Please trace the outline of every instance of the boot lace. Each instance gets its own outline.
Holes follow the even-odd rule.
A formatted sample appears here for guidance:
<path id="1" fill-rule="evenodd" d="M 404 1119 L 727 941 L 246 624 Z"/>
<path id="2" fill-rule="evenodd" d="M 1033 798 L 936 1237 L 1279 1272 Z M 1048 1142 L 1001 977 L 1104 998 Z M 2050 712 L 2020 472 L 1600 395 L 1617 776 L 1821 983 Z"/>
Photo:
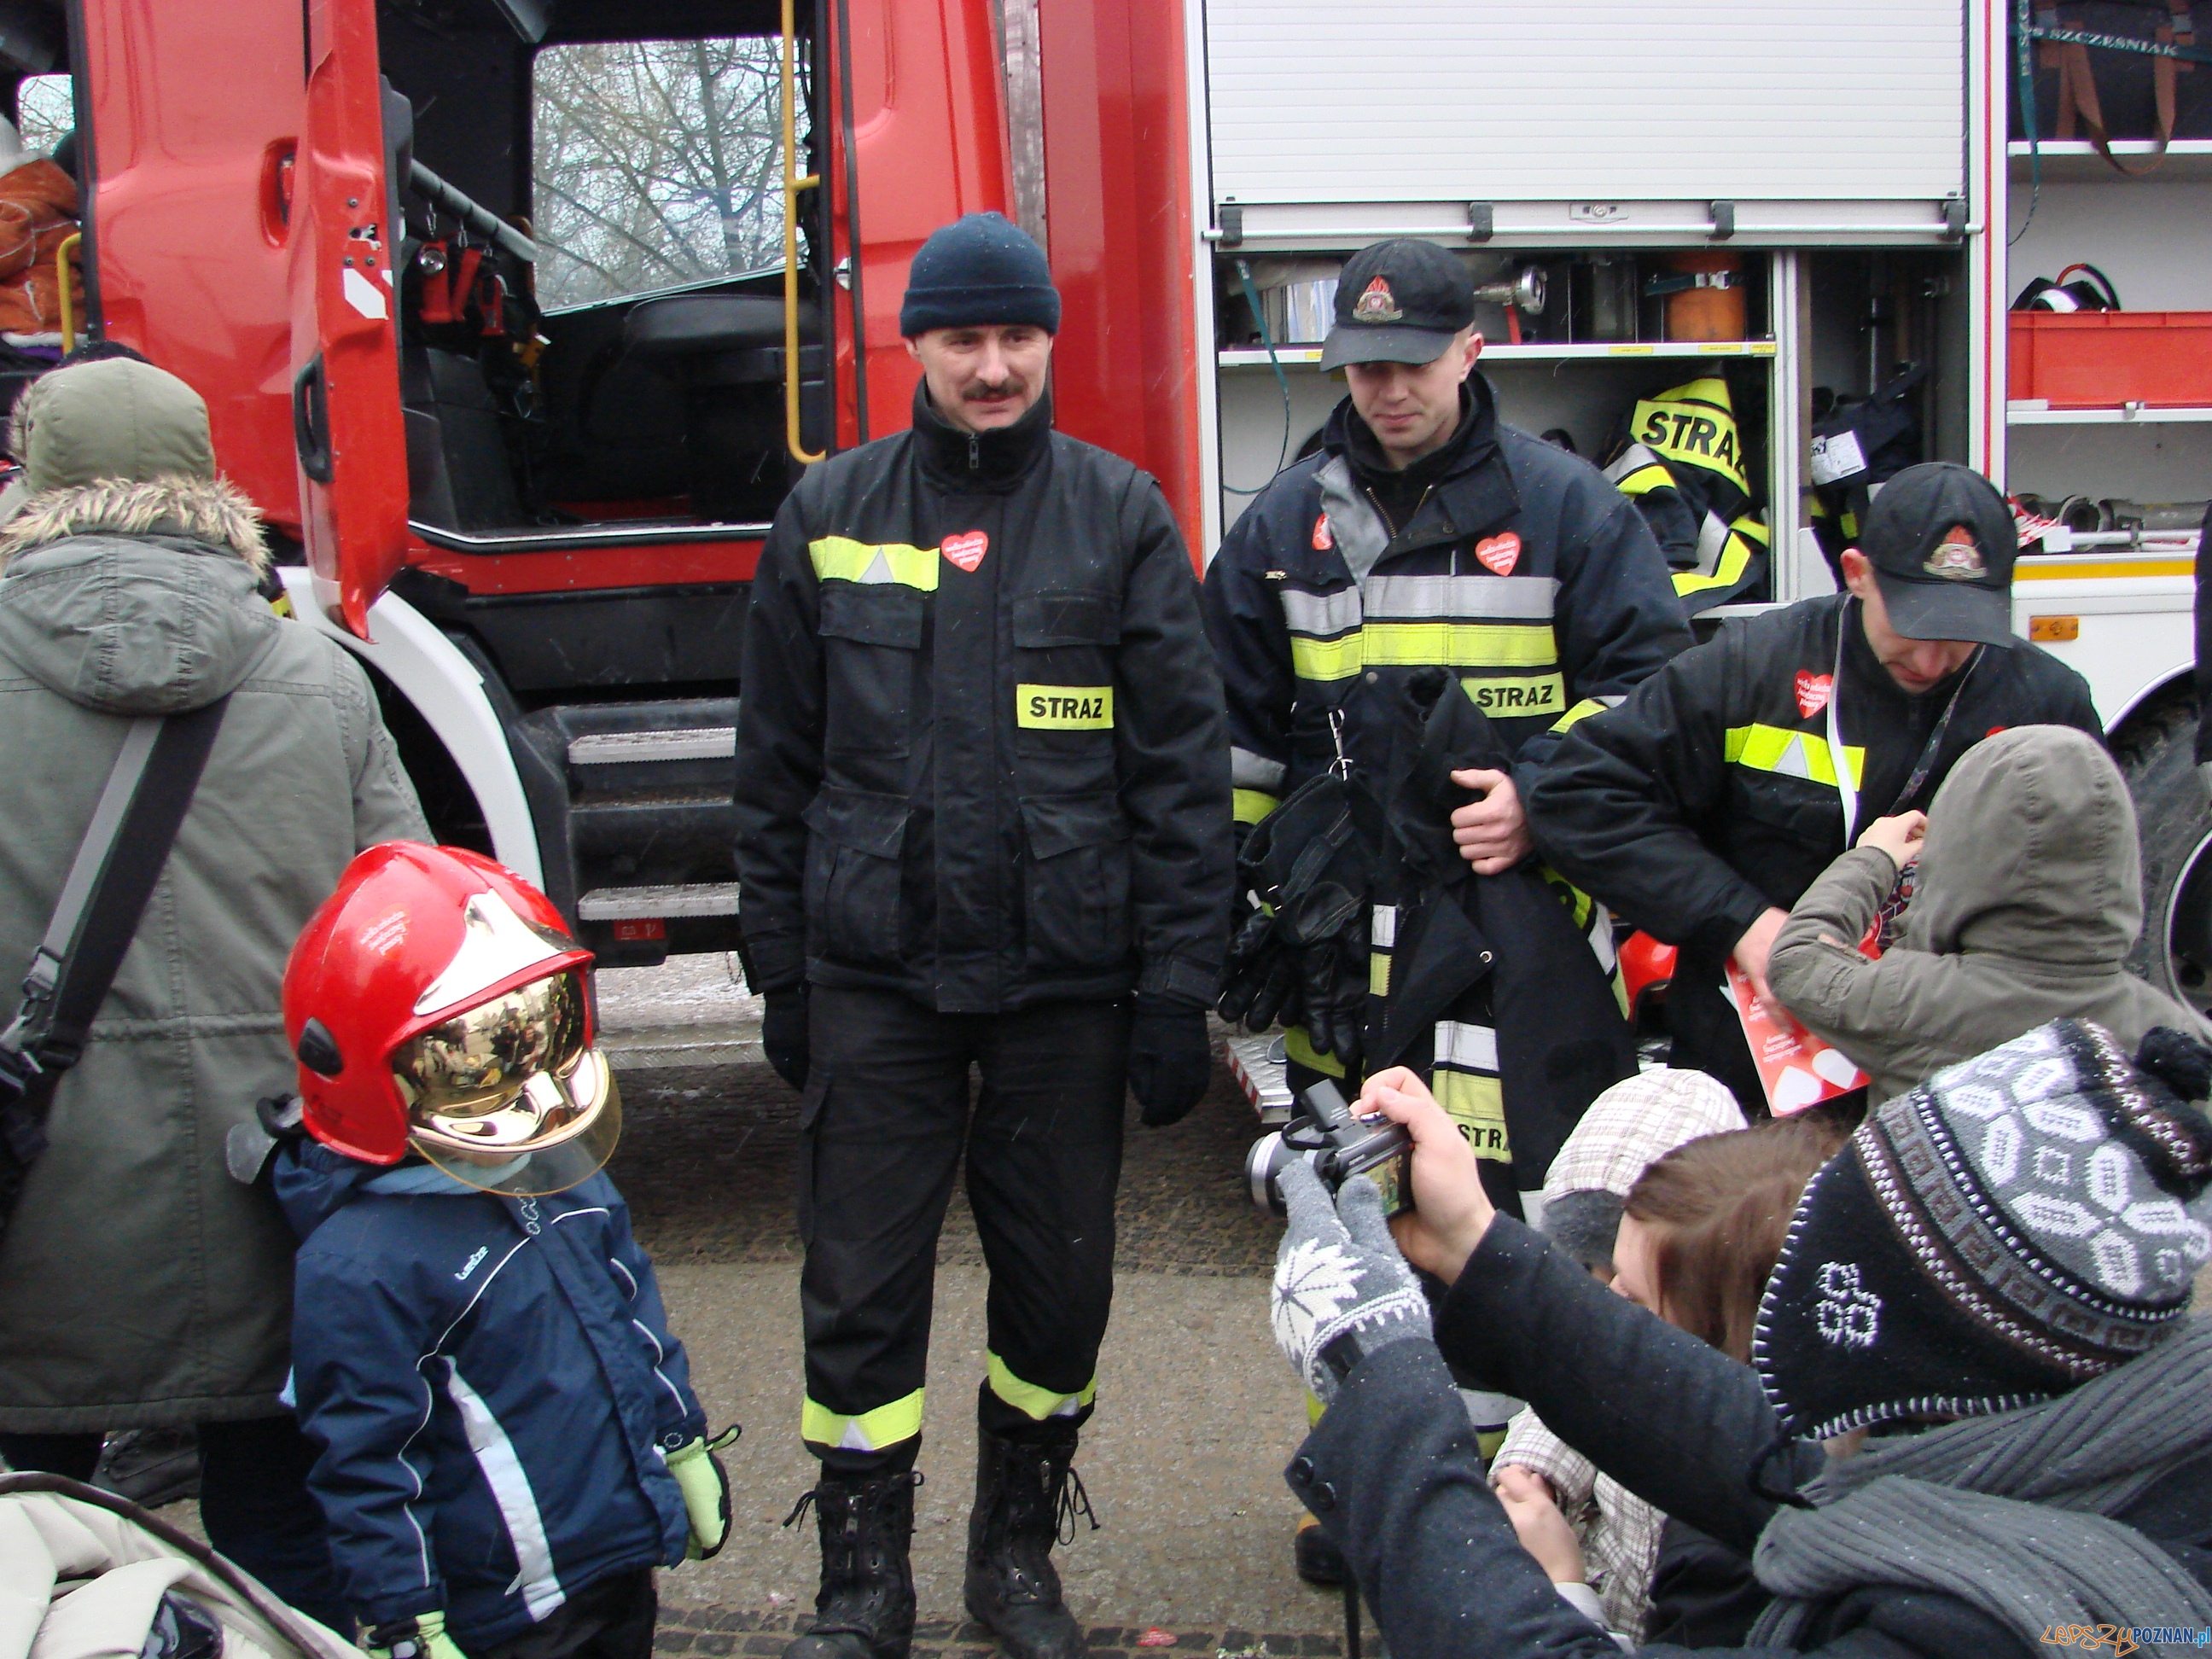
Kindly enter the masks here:
<path id="1" fill-rule="evenodd" d="M 803 1492 L 781 1524 L 787 1528 L 795 1525 L 809 1508 L 817 1505 L 821 1499 L 823 1488 L 817 1485 Z M 902 1482 L 918 1489 L 924 1485 L 926 1477 L 919 1471 L 913 1471 L 902 1475 L 890 1477 L 891 1481 Z"/>
<path id="2" fill-rule="evenodd" d="M 1092 1532 L 1102 1528 L 1079 1475 L 1071 1463 L 1058 1463 L 1052 1467 L 1048 1498 L 1052 1511 L 1054 1536 L 1062 1546 L 1072 1545 L 1077 1535 L 1078 1516 L 1088 1521 Z"/>

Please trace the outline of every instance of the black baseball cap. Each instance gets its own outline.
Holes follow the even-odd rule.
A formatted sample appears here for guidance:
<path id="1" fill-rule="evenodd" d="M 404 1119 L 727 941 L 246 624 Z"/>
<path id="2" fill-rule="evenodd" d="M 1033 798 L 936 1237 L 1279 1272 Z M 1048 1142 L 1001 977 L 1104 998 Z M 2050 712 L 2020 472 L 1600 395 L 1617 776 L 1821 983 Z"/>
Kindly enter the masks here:
<path id="1" fill-rule="evenodd" d="M 1474 324 L 1475 313 L 1471 273 L 1457 257 L 1432 242 L 1401 237 L 1373 244 L 1355 253 L 1341 270 L 1335 295 L 1334 325 L 1323 349 L 1321 368 L 1330 370 L 1351 362 L 1384 362 L 1425 364 L 1442 356 L 1457 333 Z"/>
<path id="2" fill-rule="evenodd" d="M 1934 462 L 1909 466 L 1881 487 L 1867 514 L 1857 544 L 1873 568 L 1892 628 L 1906 637 L 1921 640 L 1974 641 L 2008 649 L 2018 642 L 2011 622 L 2011 585 L 2018 544 L 2016 524 L 2003 495 L 1982 475 L 1956 462 Z"/>

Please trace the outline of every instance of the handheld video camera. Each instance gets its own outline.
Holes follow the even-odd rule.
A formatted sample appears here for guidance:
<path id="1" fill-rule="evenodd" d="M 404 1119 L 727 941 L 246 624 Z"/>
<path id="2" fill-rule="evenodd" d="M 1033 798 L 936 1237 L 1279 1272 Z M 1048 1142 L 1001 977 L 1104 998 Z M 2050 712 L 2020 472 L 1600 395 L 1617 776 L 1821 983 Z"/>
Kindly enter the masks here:
<path id="1" fill-rule="evenodd" d="M 1251 1199 L 1262 1212 L 1281 1217 L 1287 1212 L 1278 1179 L 1281 1171 L 1293 1161 L 1306 1161 L 1333 1194 L 1352 1176 L 1367 1174 L 1381 1190 L 1386 1216 L 1413 1208 L 1411 1133 L 1403 1126 L 1382 1116 L 1362 1117 L 1353 1114 L 1335 1083 L 1324 1079 L 1303 1091 L 1304 1110 L 1280 1130 L 1266 1134 L 1252 1146 L 1245 1163 Z"/>

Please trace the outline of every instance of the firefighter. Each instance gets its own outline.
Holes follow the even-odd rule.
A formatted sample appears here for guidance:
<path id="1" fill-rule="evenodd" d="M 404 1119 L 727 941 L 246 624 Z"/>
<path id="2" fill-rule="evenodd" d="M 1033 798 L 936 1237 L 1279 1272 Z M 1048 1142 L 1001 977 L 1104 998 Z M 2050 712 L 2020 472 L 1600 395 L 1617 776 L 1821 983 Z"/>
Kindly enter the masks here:
<path id="1" fill-rule="evenodd" d="M 822 1465 L 812 1492 L 823 1558 L 816 1626 L 788 1647 L 789 1659 L 895 1659 L 907 1651 L 915 1610 L 908 1559 L 936 1239 L 964 1142 L 969 1194 L 991 1273 L 966 1605 L 1017 1659 L 1075 1659 L 1083 1645 L 1048 1557 L 1062 1507 L 1081 1503 L 1070 1462 L 1094 1403 L 1096 1360 L 1107 1320 L 1126 1079 L 1148 1125 L 1172 1124 L 1197 1103 L 1212 1075 L 1205 1012 L 1218 976 L 1231 875 L 1228 763 L 1218 679 L 1204 646 L 1194 570 L 1158 483 L 1127 462 L 1054 431 L 1047 374 L 1061 306 L 1042 250 L 1002 216 L 986 213 L 939 229 L 915 256 L 900 321 L 921 374 L 911 428 L 811 470 L 778 513 L 751 591 L 738 737 L 737 846 L 749 981 L 767 997 L 763 1042 L 779 1073 L 801 1089 L 805 1443 Z M 970 1121 L 969 1068 L 982 1079 Z"/>
<path id="2" fill-rule="evenodd" d="M 2069 724 L 2103 740 L 2087 687 L 2079 674 L 2011 632 L 2009 592 L 2017 544 L 2014 520 L 2002 495 L 1980 475 L 1954 463 L 1928 463 L 1902 471 L 1875 497 L 1857 544 L 1839 556 L 1847 589 L 1745 619 L 1669 664 L 1618 707 L 1577 725 L 1530 793 L 1528 811 L 1544 858 L 1626 919 L 1680 949 L 1666 1003 L 1676 1066 L 1705 1070 L 1728 1085 L 1753 1118 L 1768 1111 L 1736 1012 L 1720 988 L 1731 958 L 1771 1006 L 1765 969 L 1770 945 L 1799 895 L 1875 818 L 1925 806 L 1955 761 L 1982 738 L 2018 724 Z"/>
<path id="3" fill-rule="evenodd" d="M 1761 514 L 1750 509 L 1748 477 L 1728 384 L 1717 376 L 1709 376 L 1663 391 L 1635 404 L 1623 445 L 1604 475 L 1636 504 L 1662 547 L 1676 592 L 1692 614 L 1748 594 L 1765 576 L 1771 535 Z"/>
<path id="4" fill-rule="evenodd" d="M 1361 249 L 1343 267 L 1322 367 L 1344 369 L 1350 392 L 1330 415 L 1321 451 L 1273 479 L 1226 536 L 1206 577 L 1206 623 L 1227 693 L 1235 811 L 1242 831 L 1261 826 L 1299 788 L 1337 766 L 1360 795 L 1388 801 L 1392 754 L 1407 717 L 1409 682 L 1426 670 L 1448 672 L 1481 710 L 1509 764 L 1452 775 L 1482 799 L 1448 813 L 1458 851 L 1480 876 L 1512 870 L 1531 850 L 1522 799 L 1572 725 L 1629 690 L 1691 642 L 1662 552 L 1638 511 L 1588 463 L 1498 421 L 1494 392 L 1474 368 L 1481 349 L 1469 270 L 1450 252 L 1427 241 L 1398 238 Z M 1294 1091 L 1328 1074 L 1357 1086 L 1368 994 L 1385 974 L 1398 911 L 1386 898 L 1352 918 L 1352 969 L 1307 975 L 1301 1017 L 1285 1038 Z M 1433 1055 L 1474 1068 L 1451 1094 L 1462 1132 L 1494 1171 L 1501 1201 L 1541 1183 L 1542 1168 L 1510 1169 L 1493 1034 L 1451 1019 L 1439 1006 Z M 1315 1583 L 1340 1581 L 1340 1558 L 1310 1521 L 1297 1533 L 1297 1571 Z M 1608 924 L 1587 898 L 1559 887 L 1610 973 Z M 1233 980 L 1223 1011 L 1264 1022 L 1271 1009 L 1236 997 Z M 1598 1015 L 1612 1030 L 1589 1033 L 1595 1056 L 1620 1032 L 1609 1000 Z M 1594 1065 L 1574 1112 L 1614 1079 Z"/>
<path id="5" fill-rule="evenodd" d="M 1344 368 L 1350 392 L 1330 415 L 1321 451 L 1273 479 L 1227 534 L 1206 576 L 1206 623 L 1227 694 L 1235 813 L 1242 834 L 1268 818 L 1290 793 L 1338 762 L 1376 799 L 1387 796 L 1386 775 L 1407 680 L 1425 666 L 1447 669 L 1489 717 L 1512 765 L 1460 775 L 1483 799 L 1451 814 L 1455 840 L 1478 874 L 1515 866 L 1531 848 L 1522 798 L 1573 724 L 1621 696 L 1691 642 L 1661 551 L 1637 510 L 1589 465 L 1498 420 L 1494 392 L 1474 367 L 1481 349 L 1468 270 L 1455 255 L 1427 241 L 1399 238 L 1363 248 L 1344 266 L 1322 367 Z M 1301 1025 L 1286 1040 L 1295 1083 L 1357 1073 L 1357 1062 L 1316 1044 Z"/>

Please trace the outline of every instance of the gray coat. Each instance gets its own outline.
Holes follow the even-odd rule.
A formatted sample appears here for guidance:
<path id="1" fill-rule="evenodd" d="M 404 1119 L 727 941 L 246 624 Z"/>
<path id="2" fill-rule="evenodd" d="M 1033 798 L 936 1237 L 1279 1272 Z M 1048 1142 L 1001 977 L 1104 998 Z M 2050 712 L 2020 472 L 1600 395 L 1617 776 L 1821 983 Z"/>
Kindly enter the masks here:
<path id="1" fill-rule="evenodd" d="M 1979 744 L 1958 763 L 1931 803 L 1915 890 L 1897 945 L 1876 962 L 1854 949 L 1890 892 L 1898 872 L 1885 852 L 1863 847 L 1838 858 L 1800 898 L 1770 953 L 1769 978 L 1775 994 L 1810 1030 L 1842 1050 L 1869 1074 L 1873 1104 L 1913 1088 L 1941 1067 L 1972 1057 L 2059 1017 L 2100 1024 L 2130 1053 L 2151 1027 L 2169 1025 L 2212 1042 L 2212 1026 L 2124 968 L 2143 920 L 2136 823 L 2124 778 L 2100 745 L 2069 726 L 2015 726 Z"/>
<path id="2" fill-rule="evenodd" d="M 0 1431 L 64 1432 L 248 1418 L 275 1413 L 288 1364 L 293 1238 L 272 1197 L 226 1173 L 224 1139 L 264 1096 L 291 1091 L 295 1073 L 278 1017 L 281 974 L 292 941 L 357 850 L 383 840 L 428 836 L 363 670 L 333 641 L 274 614 L 255 590 L 258 540 L 248 507 L 225 485 L 170 478 L 138 485 L 104 483 L 33 495 L 7 533 L 14 556 L 0 582 L 0 988 L 9 1008 L 132 715 L 188 710 L 234 693 L 191 807 L 79 1064 L 64 1078 L 52 1108 L 49 1151 L 34 1168 L 0 1248 Z"/>

